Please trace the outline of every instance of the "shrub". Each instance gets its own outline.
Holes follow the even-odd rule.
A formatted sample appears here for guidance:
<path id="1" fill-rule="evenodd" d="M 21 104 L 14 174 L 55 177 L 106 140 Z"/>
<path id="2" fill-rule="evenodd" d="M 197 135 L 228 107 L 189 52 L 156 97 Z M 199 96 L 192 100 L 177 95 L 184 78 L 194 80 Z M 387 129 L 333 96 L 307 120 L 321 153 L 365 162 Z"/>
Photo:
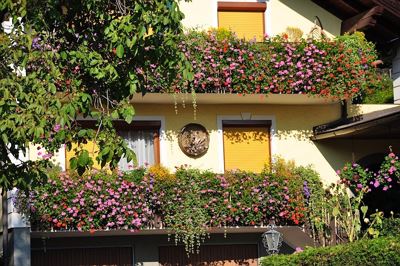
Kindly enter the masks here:
<path id="1" fill-rule="evenodd" d="M 379 234 L 382 236 L 400 236 L 400 218 L 390 217 L 388 218 L 383 218 L 382 223 L 382 227 L 379 231 Z"/>
<path id="2" fill-rule="evenodd" d="M 350 266 L 365 265 L 400 265 L 400 238 L 383 237 L 370 240 L 360 240 L 352 243 L 339 245 L 330 247 L 308 248 L 302 252 L 289 255 L 278 255 L 265 257 L 261 259 L 261 265 L 269 266 L 272 265 L 282 265 L 287 266 L 296 265 L 346 265 Z"/>

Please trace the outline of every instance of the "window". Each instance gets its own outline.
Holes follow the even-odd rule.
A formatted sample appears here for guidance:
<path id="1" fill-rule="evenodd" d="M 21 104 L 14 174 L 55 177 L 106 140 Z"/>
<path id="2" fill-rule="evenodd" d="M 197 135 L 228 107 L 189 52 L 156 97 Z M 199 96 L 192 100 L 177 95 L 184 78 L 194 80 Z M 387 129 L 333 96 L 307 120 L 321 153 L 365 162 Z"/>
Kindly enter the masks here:
<path id="1" fill-rule="evenodd" d="M 256 38 L 256 40 L 261 41 L 263 38 L 265 31 L 265 26 L 264 13 L 266 9 L 266 3 L 261 3 L 253 2 L 255 3 L 243 2 L 218 2 L 218 28 L 224 28 L 229 29 L 235 32 L 239 38 L 251 39 Z"/>
<path id="2" fill-rule="evenodd" d="M 271 122 L 262 120 L 237 121 L 231 120 L 223 120 L 224 160 L 224 165 L 225 171 L 236 169 L 255 172 L 257 173 L 261 172 L 265 165 L 270 163 L 270 128 Z"/>
<path id="3" fill-rule="evenodd" d="M 159 121 L 135 121 L 129 124 L 117 120 L 114 124 L 117 131 L 117 134 L 124 138 L 128 145 L 136 154 L 138 166 L 143 166 L 147 164 L 151 165 L 160 163 L 159 143 L 159 133 L 161 122 Z M 84 144 L 84 148 L 89 151 L 90 155 L 95 158 L 99 150 L 97 146 L 91 140 L 86 144 Z M 126 158 L 122 158 L 119 163 L 119 169 L 123 171 L 129 170 L 133 164 L 132 162 L 127 162 Z M 69 159 L 75 155 L 73 150 L 76 146 L 75 143 L 71 151 L 66 152 L 66 164 L 68 170 L 69 168 Z M 88 128 L 94 127 L 94 121 L 80 121 L 81 125 Z M 93 168 L 100 168 L 100 166 L 95 159 Z"/>

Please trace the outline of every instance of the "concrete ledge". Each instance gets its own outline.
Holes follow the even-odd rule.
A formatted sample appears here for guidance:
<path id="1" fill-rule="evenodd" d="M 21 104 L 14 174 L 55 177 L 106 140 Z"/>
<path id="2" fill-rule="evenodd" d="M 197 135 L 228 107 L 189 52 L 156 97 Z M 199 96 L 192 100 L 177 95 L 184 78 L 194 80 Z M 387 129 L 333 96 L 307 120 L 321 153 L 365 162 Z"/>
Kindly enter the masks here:
<path id="1" fill-rule="evenodd" d="M 40 232 L 37 231 L 31 232 L 31 238 L 61 238 L 84 237 L 118 236 L 140 236 L 163 235 L 173 234 L 172 230 L 164 229 L 146 229 L 142 230 L 113 230 L 89 232 L 73 231 Z M 277 226 L 276 229 L 283 234 L 283 241 L 293 248 L 309 246 L 315 246 L 315 244 L 310 236 L 306 233 L 302 227 L 296 226 Z M 209 229 L 209 233 L 212 234 L 261 234 L 268 230 L 266 226 L 254 227 L 245 227 L 214 227 Z"/>

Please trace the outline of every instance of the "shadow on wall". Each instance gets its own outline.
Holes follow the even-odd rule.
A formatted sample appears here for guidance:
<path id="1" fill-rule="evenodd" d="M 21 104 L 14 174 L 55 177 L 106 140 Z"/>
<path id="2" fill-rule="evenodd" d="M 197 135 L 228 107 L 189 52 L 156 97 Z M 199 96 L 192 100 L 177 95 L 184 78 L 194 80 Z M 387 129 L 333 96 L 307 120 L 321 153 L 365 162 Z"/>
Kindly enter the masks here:
<path id="1" fill-rule="evenodd" d="M 338 145 L 338 144 L 337 140 L 320 140 L 322 141 L 318 141 L 314 142 L 317 148 L 332 168 L 332 169 L 337 170 L 342 168 L 346 162 L 351 162 L 352 160 L 351 146 L 348 150 L 346 148 L 345 150 L 341 149 L 342 145 Z"/>
<path id="2" fill-rule="evenodd" d="M 313 134 L 312 130 L 308 128 L 300 128 L 292 127 L 294 128 L 286 127 L 288 128 L 281 129 L 276 131 L 275 136 L 277 139 L 281 140 L 294 139 L 300 141 L 304 141 L 311 142 L 310 138 Z M 170 142 L 176 140 L 179 134 L 179 131 L 173 130 L 166 130 L 164 133 L 164 139 Z M 234 142 L 239 142 L 244 140 L 250 136 L 239 133 L 233 134 L 229 133 L 225 135 L 229 138 L 228 139 Z M 253 140 L 257 140 L 262 142 L 265 138 L 269 138 L 267 134 L 262 134 L 261 132 L 252 136 Z M 208 130 L 209 134 L 216 132 L 216 130 Z"/>
<path id="3" fill-rule="evenodd" d="M 395 154 L 400 146 L 400 140 L 388 139 L 328 139 L 326 140 L 314 141 L 315 145 L 325 159 L 333 169 L 337 170 L 343 168 L 346 163 L 358 162 L 365 167 L 367 163 L 369 168 L 379 167 L 381 162 L 377 163 L 378 159 L 382 158 L 383 154 L 388 154 L 389 151 L 388 146 L 393 146 Z M 371 162 L 373 158 L 374 163 Z"/>
<path id="4" fill-rule="evenodd" d="M 320 13 L 315 12 L 316 8 L 310 8 L 310 7 L 309 3 L 312 1 L 299 0 L 293 1 L 295 0 L 280 0 L 280 3 L 281 2 L 308 20 L 313 24 L 315 20 L 315 16 L 319 16 L 321 20 L 323 28 L 327 31 L 335 35 L 339 35 L 340 33 L 340 27 L 336 26 L 330 21 L 323 18 Z M 312 3 L 312 4 L 317 6 L 316 4 Z M 309 32 L 303 32 L 306 34 Z M 308 4 L 304 3 L 308 2 Z M 292 25 L 295 26 L 297 25 Z M 339 28 L 339 33 L 338 31 Z"/>

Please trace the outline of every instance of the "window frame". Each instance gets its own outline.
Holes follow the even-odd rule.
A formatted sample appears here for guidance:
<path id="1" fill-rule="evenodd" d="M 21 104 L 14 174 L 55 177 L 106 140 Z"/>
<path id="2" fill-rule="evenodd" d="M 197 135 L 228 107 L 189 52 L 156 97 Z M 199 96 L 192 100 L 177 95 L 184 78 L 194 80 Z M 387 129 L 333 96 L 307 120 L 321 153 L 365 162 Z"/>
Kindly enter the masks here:
<path id="1" fill-rule="evenodd" d="M 162 119 L 153 119 L 149 118 L 148 120 L 142 119 L 134 120 L 129 124 L 122 120 L 114 120 L 113 125 L 117 132 L 123 130 L 153 130 L 154 152 L 154 164 L 161 164 L 160 139 L 160 135 L 163 127 L 163 123 Z M 83 128 L 96 129 L 96 120 L 83 119 L 75 121 Z M 65 169 L 69 169 L 69 164 L 67 156 L 67 151 L 65 151 Z"/>
<path id="2" fill-rule="evenodd" d="M 217 26 L 218 28 L 220 24 L 219 17 L 219 12 L 258 12 L 263 13 L 262 20 L 262 26 L 263 36 L 265 36 L 266 30 L 266 25 L 265 19 L 266 21 L 265 15 L 266 17 L 267 4 L 264 2 L 232 2 L 218 1 L 217 4 Z"/>

